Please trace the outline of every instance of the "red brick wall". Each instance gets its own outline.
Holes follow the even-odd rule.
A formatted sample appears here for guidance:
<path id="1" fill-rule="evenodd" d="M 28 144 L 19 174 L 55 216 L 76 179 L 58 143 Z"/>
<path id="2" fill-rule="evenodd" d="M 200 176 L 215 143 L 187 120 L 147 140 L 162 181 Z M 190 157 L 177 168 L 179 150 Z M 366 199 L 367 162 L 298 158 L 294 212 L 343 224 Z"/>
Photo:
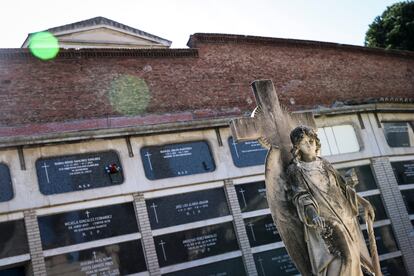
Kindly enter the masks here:
<path id="1" fill-rule="evenodd" d="M 236 41 L 204 42 L 195 35 L 189 43 L 198 48 L 198 58 L 197 53 L 179 57 L 170 54 L 179 51 L 175 49 L 164 50 L 164 54 L 159 54 L 154 57 L 130 54 L 141 50 L 132 50 L 114 51 L 113 57 L 99 57 L 100 50 L 69 50 L 55 60 L 44 62 L 28 56 L 24 50 L 0 50 L 0 127 L 13 126 L 36 123 L 57 122 L 96 118 L 124 116 L 113 108 L 108 98 L 108 94 L 113 80 L 122 75 L 131 75 L 145 80 L 150 91 L 151 99 L 145 111 L 137 115 L 142 116 L 153 114 L 191 112 L 194 118 L 235 114 L 253 110 L 255 104 L 249 83 L 256 79 L 272 79 L 279 94 L 281 101 L 291 109 L 303 109 L 323 105 L 329 106 L 335 101 L 358 100 L 391 96 L 414 98 L 414 55 L 403 53 L 388 54 L 383 51 L 371 51 L 358 48 L 334 46 L 321 43 L 300 43 L 284 40 L 267 43 L 260 41 Z"/>

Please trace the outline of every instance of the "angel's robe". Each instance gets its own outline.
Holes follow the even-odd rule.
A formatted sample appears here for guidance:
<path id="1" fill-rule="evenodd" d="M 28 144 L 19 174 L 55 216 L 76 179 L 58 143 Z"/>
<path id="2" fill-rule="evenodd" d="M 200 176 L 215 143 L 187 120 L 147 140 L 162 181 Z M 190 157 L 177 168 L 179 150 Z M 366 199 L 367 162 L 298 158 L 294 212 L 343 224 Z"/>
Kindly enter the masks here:
<path id="1" fill-rule="evenodd" d="M 357 276 L 362 275 L 360 256 L 361 241 L 360 237 L 361 233 L 357 219 L 358 211 L 357 201 L 355 192 L 350 186 L 346 186 L 343 180 L 332 166 L 326 161 L 318 157 L 315 161 L 309 162 L 296 161 L 291 164 L 288 169 L 288 174 L 291 191 L 290 190 L 291 199 L 296 208 L 300 219 L 304 225 L 305 238 L 312 267 L 313 274 L 326 276 L 347 275 Z M 313 206 L 319 216 L 325 219 L 325 229 L 318 229 L 306 215 L 306 210 L 309 206 Z"/>

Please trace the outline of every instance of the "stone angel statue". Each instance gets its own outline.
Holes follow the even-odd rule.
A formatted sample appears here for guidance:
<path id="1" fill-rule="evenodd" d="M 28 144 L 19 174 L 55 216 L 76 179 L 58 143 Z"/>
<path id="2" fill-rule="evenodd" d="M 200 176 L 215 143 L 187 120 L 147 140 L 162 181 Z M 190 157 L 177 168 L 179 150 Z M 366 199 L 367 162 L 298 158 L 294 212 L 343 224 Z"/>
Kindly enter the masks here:
<path id="1" fill-rule="evenodd" d="M 312 275 L 362 275 L 362 268 L 366 272 L 372 272 L 372 262 L 367 250 L 357 218 L 359 214 L 358 205 L 362 205 L 367 211 L 371 221 L 374 217 L 374 212 L 369 202 L 357 195 L 355 191 L 329 162 L 318 156 L 321 145 L 317 135 L 313 129 L 305 126 L 298 126 L 290 134 L 292 145 L 292 159 L 286 170 L 286 180 L 285 195 L 291 206 L 295 208 L 294 217 L 301 226 L 310 264 Z"/>
<path id="2" fill-rule="evenodd" d="M 362 276 L 364 272 L 369 275 L 381 275 L 372 224 L 374 217 L 374 212 L 370 203 L 356 193 L 352 183 L 339 174 L 328 161 L 319 156 L 321 144 L 315 131 L 310 127 L 297 124 L 304 123 L 315 126 L 311 114 L 303 115 L 290 114 L 280 108 L 276 92 L 270 80 L 254 81 L 252 85 L 258 106 L 252 114 L 252 118 L 239 118 L 232 121 L 230 125 L 233 136 L 236 141 L 251 139 L 257 139 L 261 144 L 269 149 L 265 166 L 265 178 L 268 204 L 279 233 L 291 258 L 302 275 L 335 276 L 339 275 Z M 358 221 L 359 209 L 365 209 L 365 218 L 370 239 L 370 254 L 367 248 Z"/>

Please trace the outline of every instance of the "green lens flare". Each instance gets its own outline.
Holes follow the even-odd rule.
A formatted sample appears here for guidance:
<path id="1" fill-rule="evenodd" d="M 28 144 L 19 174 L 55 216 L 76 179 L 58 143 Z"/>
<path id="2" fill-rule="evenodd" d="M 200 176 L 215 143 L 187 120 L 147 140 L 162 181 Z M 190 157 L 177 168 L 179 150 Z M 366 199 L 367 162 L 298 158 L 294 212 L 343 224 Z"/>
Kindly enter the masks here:
<path id="1" fill-rule="evenodd" d="M 29 48 L 32 54 L 36 57 L 42 60 L 49 60 L 55 58 L 59 51 L 59 46 L 57 38 L 52 35 L 51 33 L 47 32 L 40 32 L 32 35 L 31 35 L 29 43 Z"/>
<path id="2" fill-rule="evenodd" d="M 133 116 L 143 114 L 148 106 L 151 99 L 151 94 L 148 86 L 145 80 L 136 76 L 130 75 L 121 75 L 113 80 L 109 92 L 109 100 L 112 106 L 115 110 L 121 114 L 126 115 Z"/>

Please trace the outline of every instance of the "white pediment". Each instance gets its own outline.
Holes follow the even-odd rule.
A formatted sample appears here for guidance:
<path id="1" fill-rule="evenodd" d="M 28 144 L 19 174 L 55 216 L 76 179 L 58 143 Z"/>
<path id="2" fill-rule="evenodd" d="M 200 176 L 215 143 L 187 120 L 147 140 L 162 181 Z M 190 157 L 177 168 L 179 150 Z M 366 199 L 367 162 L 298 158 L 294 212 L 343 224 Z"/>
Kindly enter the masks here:
<path id="1" fill-rule="evenodd" d="M 46 30 L 54 35 L 58 39 L 60 48 L 169 48 L 172 42 L 159 37 L 114 21 L 103 17 L 97 17 L 86 20 L 65 25 L 56 27 Z M 30 34 L 29 34 L 22 46 L 24 48 L 28 46 Z"/>
<path id="2" fill-rule="evenodd" d="M 56 38 L 57 37 L 61 46 L 65 47 L 66 46 L 80 45 L 92 47 L 94 46 L 98 47 L 102 47 L 106 45 L 111 48 L 126 47 L 136 48 L 137 47 L 165 47 L 165 46 L 157 42 L 141 37 L 105 27 L 99 27 L 93 29 L 80 31 L 76 31 L 59 35 L 60 34 L 56 34 Z"/>

